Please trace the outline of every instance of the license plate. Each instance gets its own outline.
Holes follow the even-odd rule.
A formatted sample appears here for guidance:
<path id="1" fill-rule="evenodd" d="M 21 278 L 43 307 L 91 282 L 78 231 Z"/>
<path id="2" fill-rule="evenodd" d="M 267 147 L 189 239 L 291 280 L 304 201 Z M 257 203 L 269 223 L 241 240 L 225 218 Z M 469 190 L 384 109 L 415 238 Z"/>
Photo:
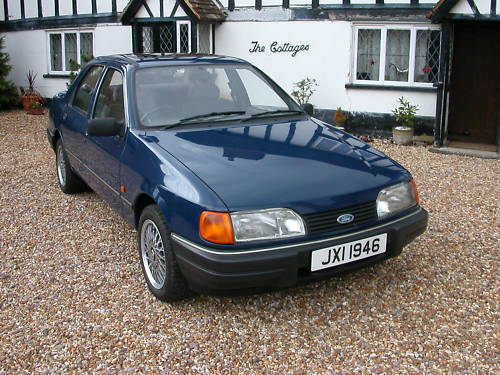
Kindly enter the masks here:
<path id="1" fill-rule="evenodd" d="M 311 271 L 316 271 L 355 261 L 377 255 L 386 252 L 387 234 L 385 233 L 379 235 L 355 241 L 313 251 L 312 253 L 311 266 Z"/>

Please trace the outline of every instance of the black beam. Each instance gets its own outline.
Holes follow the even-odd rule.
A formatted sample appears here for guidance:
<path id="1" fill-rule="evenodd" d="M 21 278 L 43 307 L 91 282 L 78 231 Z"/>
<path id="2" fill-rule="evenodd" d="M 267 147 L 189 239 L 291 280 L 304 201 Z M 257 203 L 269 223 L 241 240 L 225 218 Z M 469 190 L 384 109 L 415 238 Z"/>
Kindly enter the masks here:
<path id="1" fill-rule="evenodd" d="M 433 4 L 420 4 L 417 6 L 394 4 L 386 4 L 377 6 L 364 4 L 352 4 L 348 6 L 340 4 L 336 5 L 323 5 L 319 8 L 315 9 L 307 8 L 291 8 L 292 12 L 292 19 L 297 20 L 329 19 L 332 17 L 337 20 L 373 21 L 375 19 L 381 19 L 384 17 L 397 19 L 399 18 L 409 22 L 416 22 L 424 20 L 426 16 L 433 7 Z"/>
<path id="2" fill-rule="evenodd" d="M 283 0 L 282 7 L 285 8 L 289 8 L 289 2 L 290 4 L 289 0 Z"/>
<path id="3" fill-rule="evenodd" d="M 184 16 L 182 17 L 162 17 L 164 18 L 159 17 L 139 18 L 134 19 L 134 24 L 146 24 L 144 25 L 150 24 L 154 24 L 168 22 L 172 22 L 184 20 L 187 21 L 187 20 L 191 21 L 192 19 L 188 16 Z"/>
<path id="4" fill-rule="evenodd" d="M 235 7 L 235 0 L 228 0 L 228 10 L 230 11 L 234 11 Z"/>
<path id="5" fill-rule="evenodd" d="M 411 0 L 410 3 L 412 5 L 418 5 L 419 4 L 419 0 Z"/>
<path id="6" fill-rule="evenodd" d="M 469 4 L 472 10 L 475 15 L 480 15 L 480 13 L 474 1 L 475 0 L 467 0 L 467 1 Z"/>
<path id="7" fill-rule="evenodd" d="M 19 20 L 4 22 L 0 22 L 0 32 L 9 31 L 36 30 L 40 29 L 55 28 L 79 26 L 92 25 L 99 23 L 110 23 L 119 22 L 119 17 L 108 12 L 107 14 L 75 16 L 72 15 L 46 18 L 42 19 L 36 18 L 28 18 L 24 20 Z"/>
<path id="8" fill-rule="evenodd" d="M 492 15 L 496 15 L 496 0 L 491 0 L 490 14 Z"/>
<path id="9" fill-rule="evenodd" d="M 384 4 L 384 0 L 376 0 L 376 4 L 383 5 Z"/>
<path id="10" fill-rule="evenodd" d="M 179 6 L 179 1 L 176 1 L 176 2 L 171 12 L 170 17 L 174 17 L 175 14 Z"/>
<path id="11" fill-rule="evenodd" d="M 262 9 L 262 0 L 255 0 L 255 9 L 260 10 Z"/>
<path id="12" fill-rule="evenodd" d="M 55 16 L 58 17 L 59 15 L 59 0 L 54 0 L 54 8 Z"/>
<path id="13" fill-rule="evenodd" d="M 92 14 L 95 14 L 93 15 L 97 14 L 97 2 L 96 0 L 92 0 L 91 4 L 92 8 Z"/>
<path id="14" fill-rule="evenodd" d="M 160 10 L 160 17 L 164 17 L 164 7 L 163 0 L 159 0 Z"/>
<path id="15" fill-rule="evenodd" d="M 8 21 L 9 20 L 8 15 L 8 0 L 4 0 L 3 2 L 4 6 L 4 17 L 5 21 Z"/>
<path id="16" fill-rule="evenodd" d="M 438 77 L 436 111 L 434 133 L 434 144 L 439 147 L 443 145 L 445 135 L 444 133 L 447 115 L 446 111 L 447 109 L 447 96 L 450 61 L 450 48 L 452 41 L 452 26 L 449 21 L 444 20 L 442 24 L 440 57 L 440 64 Z"/>
<path id="17" fill-rule="evenodd" d="M 112 12 L 113 14 L 117 14 L 117 4 L 116 0 L 112 0 Z"/>
<path id="18" fill-rule="evenodd" d="M 25 19 L 25 5 L 24 0 L 20 0 L 20 7 L 21 15 L 21 19 Z"/>
<path id="19" fill-rule="evenodd" d="M 77 0 L 72 0 L 72 9 L 73 15 L 77 15 L 78 14 L 77 7 Z"/>
<path id="20" fill-rule="evenodd" d="M 40 18 L 44 17 L 43 16 L 42 4 L 42 0 L 37 0 L 38 16 Z"/>
<path id="21" fill-rule="evenodd" d="M 319 6 L 319 0 L 312 0 L 312 8 L 318 8 Z"/>
<path id="22" fill-rule="evenodd" d="M 148 14 L 152 19 L 154 16 L 149 6 L 145 0 L 142 0 L 142 3 L 146 10 Z"/>
<path id="23" fill-rule="evenodd" d="M 343 0 L 343 5 L 350 5 L 350 0 Z"/>

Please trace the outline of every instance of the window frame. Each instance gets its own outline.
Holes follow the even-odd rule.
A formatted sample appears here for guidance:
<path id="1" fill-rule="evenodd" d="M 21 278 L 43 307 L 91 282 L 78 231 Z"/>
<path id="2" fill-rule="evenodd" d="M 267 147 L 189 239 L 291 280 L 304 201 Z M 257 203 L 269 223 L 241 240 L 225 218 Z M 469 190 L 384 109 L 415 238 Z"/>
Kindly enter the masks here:
<path id="1" fill-rule="evenodd" d="M 102 87 L 105 81 L 107 75 L 111 70 L 117 72 L 121 75 L 122 79 L 122 92 L 124 119 L 124 124 L 128 123 L 127 122 L 127 110 L 126 97 L 125 74 L 121 70 L 117 68 L 112 66 L 108 66 L 104 65 L 104 69 L 94 90 L 94 98 L 90 110 L 89 114 L 91 119 L 96 118 L 95 115 L 97 104 Z"/>
<path id="2" fill-rule="evenodd" d="M 76 34 L 77 63 L 81 65 L 80 44 L 81 34 L 89 33 L 92 34 L 92 55 L 94 54 L 95 46 L 95 36 L 94 29 L 66 29 L 68 30 L 47 31 L 47 68 L 48 74 L 59 75 L 66 75 L 71 73 L 71 70 L 68 70 L 66 66 L 65 55 L 66 50 L 65 47 L 65 34 Z M 51 59 L 51 48 L 50 41 L 51 35 L 61 35 L 61 42 L 62 64 L 62 70 L 52 70 Z"/>
<path id="3" fill-rule="evenodd" d="M 209 23 L 209 52 L 210 50 L 209 54 L 214 54 L 213 43 L 213 24 Z M 197 53 L 200 53 L 200 30 L 199 25 L 201 24 L 198 24 L 197 27 Z"/>
<path id="4" fill-rule="evenodd" d="M 191 21 L 189 20 L 177 20 L 176 22 L 175 20 L 176 41 L 176 49 L 177 53 L 188 53 L 188 54 L 192 53 L 192 30 Z M 188 52 L 180 52 L 181 48 L 181 25 L 188 25 Z"/>
<path id="5" fill-rule="evenodd" d="M 71 94 L 71 98 L 68 102 L 68 106 L 79 113 L 87 118 L 90 118 L 90 115 L 93 114 L 95 102 L 95 96 L 97 88 L 100 87 L 101 82 L 107 69 L 107 66 L 103 64 L 93 64 L 87 68 L 84 74 L 81 78 Z M 101 67 L 102 69 L 96 83 L 96 85 L 92 91 L 91 98 L 87 110 L 83 111 L 80 107 L 73 105 L 80 85 L 86 77 L 94 67 Z"/>
<path id="6" fill-rule="evenodd" d="M 416 25 L 400 24 L 353 24 L 353 41 L 350 82 L 357 85 L 376 86 L 385 86 L 418 87 L 422 87 L 426 88 L 434 86 L 434 82 L 415 82 L 416 41 L 418 31 L 436 30 L 441 32 L 441 27 L 427 24 Z M 408 81 L 393 81 L 385 79 L 386 65 L 387 30 L 410 30 L 410 36 Z M 360 29 L 381 30 L 380 43 L 379 68 L 379 80 L 363 80 L 357 79 L 358 37 Z M 442 41 L 442 36 L 440 36 L 440 48 Z M 438 63 L 438 69 L 440 64 Z"/>

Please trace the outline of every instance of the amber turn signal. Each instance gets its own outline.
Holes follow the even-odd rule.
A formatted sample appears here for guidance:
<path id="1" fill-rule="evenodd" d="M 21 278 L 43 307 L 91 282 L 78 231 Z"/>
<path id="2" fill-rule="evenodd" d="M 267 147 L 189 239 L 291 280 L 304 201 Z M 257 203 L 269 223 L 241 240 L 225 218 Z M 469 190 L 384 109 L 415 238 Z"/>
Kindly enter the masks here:
<path id="1" fill-rule="evenodd" d="M 414 178 L 412 178 L 411 181 L 412 188 L 414 195 L 416 203 L 419 204 L 420 202 L 420 198 L 419 193 L 417 189 L 416 183 Z"/>
<path id="2" fill-rule="evenodd" d="M 203 211 L 200 216 L 199 228 L 200 236 L 204 239 L 210 242 L 222 244 L 234 244 L 234 238 L 232 224 L 230 215 L 227 213 L 219 212 Z"/>

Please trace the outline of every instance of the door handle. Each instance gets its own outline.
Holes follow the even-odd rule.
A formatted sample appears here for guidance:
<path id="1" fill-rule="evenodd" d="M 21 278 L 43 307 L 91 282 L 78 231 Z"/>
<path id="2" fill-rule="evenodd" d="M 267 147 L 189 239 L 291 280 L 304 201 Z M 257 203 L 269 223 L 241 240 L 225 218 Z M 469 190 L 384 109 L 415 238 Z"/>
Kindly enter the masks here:
<path id="1" fill-rule="evenodd" d="M 67 116 L 67 112 L 65 112 L 62 116 L 63 121 L 65 121 L 66 120 L 68 115 Z"/>

